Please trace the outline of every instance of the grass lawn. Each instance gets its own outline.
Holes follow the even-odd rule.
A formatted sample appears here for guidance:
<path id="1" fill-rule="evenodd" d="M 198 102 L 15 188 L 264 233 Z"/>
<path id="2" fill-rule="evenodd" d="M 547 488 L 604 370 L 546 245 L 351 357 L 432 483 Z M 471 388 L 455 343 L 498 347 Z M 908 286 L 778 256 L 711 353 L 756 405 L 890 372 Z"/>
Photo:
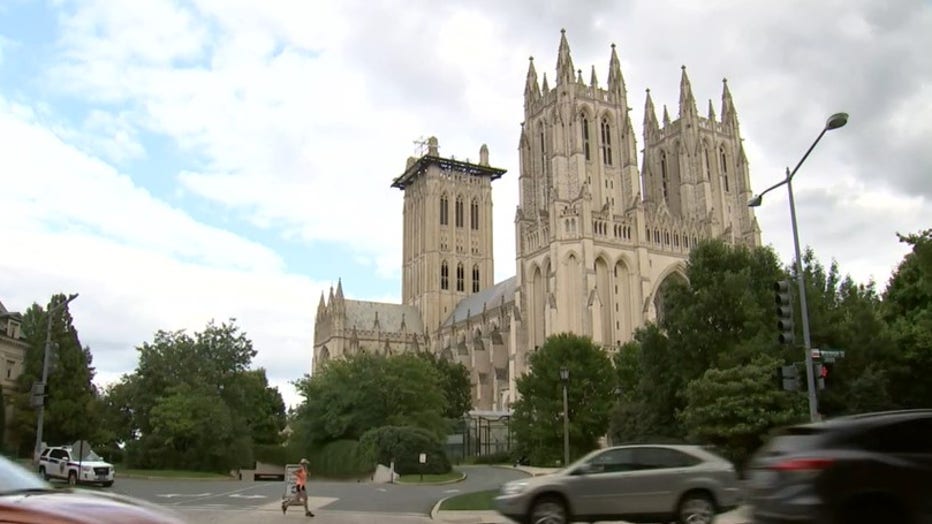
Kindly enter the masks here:
<path id="1" fill-rule="evenodd" d="M 463 473 L 456 470 L 451 470 L 450 472 L 442 474 L 423 474 L 423 481 L 420 474 L 409 474 L 399 476 L 397 483 L 412 484 L 426 484 L 446 482 L 450 482 L 456 480 L 460 480 L 464 477 Z"/>
<path id="2" fill-rule="evenodd" d="M 132 469 L 122 469 L 118 467 L 116 470 L 116 477 L 125 476 L 168 478 L 187 478 L 210 479 L 230 479 L 230 476 L 217 473 L 196 471 L 174 470 L 154 470 Z"/>
<path id="3" fill-rule="evenodd" d="M 478 511 L 493 510 L 493 499 L 498 493 L 497 489 L 467 493 L 452 497 L 443 501 L 439 509 L 440 511 L 453 510 L 473 510 Z"/>

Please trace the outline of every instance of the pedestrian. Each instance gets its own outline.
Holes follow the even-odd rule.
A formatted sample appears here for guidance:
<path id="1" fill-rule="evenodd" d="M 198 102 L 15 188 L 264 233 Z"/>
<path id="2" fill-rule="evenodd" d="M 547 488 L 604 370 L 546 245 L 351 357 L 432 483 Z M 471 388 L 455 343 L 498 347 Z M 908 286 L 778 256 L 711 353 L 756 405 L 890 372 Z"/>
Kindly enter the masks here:
<path id="1" fill-rule="evenodd" d="M 288 506 L 293 505 L 302 504 L 305 510 L 306 517 L 312 517 L 315 515 L 308 509 L 307 480 L 309 474 L 308 469 L 308 459 L 302 458 L 299 464 L 299 468 L 294 472 L 295 482 L 295 495 L 282 501 L 282 513 L 286 514 Z"/>

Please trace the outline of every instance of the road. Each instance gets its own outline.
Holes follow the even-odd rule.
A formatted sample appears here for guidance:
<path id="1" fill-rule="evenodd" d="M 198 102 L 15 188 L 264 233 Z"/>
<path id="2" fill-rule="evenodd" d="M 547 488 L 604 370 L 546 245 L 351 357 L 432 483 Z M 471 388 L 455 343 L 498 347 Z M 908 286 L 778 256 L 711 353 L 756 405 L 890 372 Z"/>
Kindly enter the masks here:
<path id="1" fill-rule="evenodd" d="M 510 480 L 526 477 L 526 473 L 506 468 L 480 466 L 458 467 L 467 475 L 467 479 L 459 483 L 436 486 L 413 486 L 409 485 L 322 481 L 313 479 L 309 482 L 310 506 L 315 513 L 339 512 L 392 514 L 397 517 L 425 517 L 438 500 L 461 493 L 493 489 Z M 278 508 L 284 489 L 284 482 L 189 480 L 160 480 L 119 478 L 110 490 L 188 513 L 199 511 L 213 512 L 261 509 L 281 513 Z M 288 515 L 303 516 L 298 508 L 291 508 Z M 393 520 L 381 520 L 385 524 L 395 524 Z M 375 516 L 368 515 L 369 522 Z"/>

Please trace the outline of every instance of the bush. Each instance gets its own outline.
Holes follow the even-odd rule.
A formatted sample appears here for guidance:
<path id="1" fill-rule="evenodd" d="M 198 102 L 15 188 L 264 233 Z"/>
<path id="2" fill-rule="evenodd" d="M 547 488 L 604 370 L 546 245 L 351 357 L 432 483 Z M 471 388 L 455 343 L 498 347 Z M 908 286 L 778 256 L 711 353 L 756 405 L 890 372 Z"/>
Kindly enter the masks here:
<path id="1" fill-rule="evenodd" d="M 473 457 L 472 462 L 475 464 L 513 464 L 516 459 L 517 458 L 513 452 L 506 451 Z"/>
<path id="2" fill-rule="evenodd" d="M 387 426 L 368 431 L 361 438 L 359 444 L 363 455 L 372 464 L 378 464 L 389 465 L 393 460 L 395 464 L 395 472 L 402 475 L 419 473 L 438 474 L 448 473 L 452 469 L 441 442 L 437 440 L 433 433 L 423 429 L 411 427 Z M 420 453 L 427 453 L 427 463 L 422 466 L 419 462 Z"/>
<path id="3" fill-rule="evenodd" d="M 328 443 L 319 449 L 312 452 L 306 457 L 310 461 L 309 468 L 311 475 L 328 478 L 357 478 L 370 476 L 375 468 L 375 463 L 361 452 L 359 442 L 352 440 L 338 440 Z"/>
<path id="4" fill-rule="evenodd" d="M 290 456 L 295 453 L 290 453 L 290 449 L 281 445 L 268 444 L 264 445 L 259 445 L 255 446 L 254 455 L 256 461 L 278 466 L 283 466 L 290 463 L 296 463 L 300 458 L 296 460 Z"/>

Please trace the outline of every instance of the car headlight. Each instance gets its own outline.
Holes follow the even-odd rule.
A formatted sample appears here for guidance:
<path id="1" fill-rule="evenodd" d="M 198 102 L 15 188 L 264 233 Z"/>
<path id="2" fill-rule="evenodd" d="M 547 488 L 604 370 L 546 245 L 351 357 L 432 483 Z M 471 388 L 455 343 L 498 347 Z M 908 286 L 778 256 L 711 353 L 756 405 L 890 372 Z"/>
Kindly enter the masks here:
<path id="1" fill-rule="evenodd" d="M 501 495 L 512 495 L 520 493 L 526 490 L 528 486 L 528 483 L 523 481 L 516 482 L 510 482 L 503 485 L 501 489 Z"/>

